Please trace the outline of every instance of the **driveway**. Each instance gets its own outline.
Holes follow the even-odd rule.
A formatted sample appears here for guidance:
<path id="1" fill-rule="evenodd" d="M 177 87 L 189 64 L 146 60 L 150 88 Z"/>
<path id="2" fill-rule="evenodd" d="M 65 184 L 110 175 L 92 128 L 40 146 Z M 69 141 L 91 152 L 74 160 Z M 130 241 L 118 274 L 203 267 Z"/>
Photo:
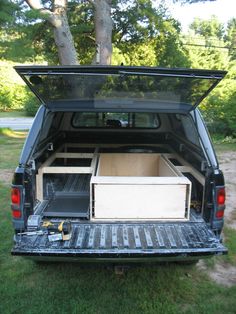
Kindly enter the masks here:
<path id="1" fill-rule="evenodd" d="M 24 118 L 18 117 L 16 118 L 0 118 L 0 128 L 10 128 L 14 130 L 23 130 L 30 129 L 31 126 L 33 121 L 33 118 Z"/>

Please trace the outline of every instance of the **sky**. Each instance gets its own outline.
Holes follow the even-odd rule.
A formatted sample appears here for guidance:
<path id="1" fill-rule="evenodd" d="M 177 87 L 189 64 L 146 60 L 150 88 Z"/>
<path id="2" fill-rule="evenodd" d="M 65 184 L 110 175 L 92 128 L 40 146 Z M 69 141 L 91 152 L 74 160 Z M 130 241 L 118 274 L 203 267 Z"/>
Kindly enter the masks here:
<path id="1" fill-rule="evenodd" d="M 198 17 L 202 19 L 209 19 L 212 15 L 216 15 L 221 22 L 225 23 L 232 18 L 236 18 L 236 0 L 220 0 L 212 1 L 181 5 L 179 3 L 173 4 L 173 0 L 165 0 L 171 13 L 171 15 L 181 23 L 184 33 L 195 17 Z"/>

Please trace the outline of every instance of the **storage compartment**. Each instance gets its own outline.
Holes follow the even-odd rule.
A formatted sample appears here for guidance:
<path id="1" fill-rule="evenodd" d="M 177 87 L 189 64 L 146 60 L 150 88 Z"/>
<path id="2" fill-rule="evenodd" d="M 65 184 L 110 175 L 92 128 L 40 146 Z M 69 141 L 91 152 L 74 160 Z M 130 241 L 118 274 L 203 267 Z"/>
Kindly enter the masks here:
<path id="1" fill-rule="evenodd" d="M 99 176 L 124 176 L 147 177 L 158 177 L 177 176 L 176 170 L 166 163 L 166 161 L 159 154 L 141 153 L 115 153 L 111 154 L 100 154 L 99 158 L 99 162 L 98 169 L 96 175 Z"/>
<path id="2" fill-rule="evenodd" d="M 44 217 L 73 217 L 100 220 L 189 220 L 191 181 L 181 171 L 192 171 L 190 167 L 175 165 L 171 162 L 173 158 L 173 154 L 145 153 L 98 153 L 103 148 L 93 147 L 84 147 L 84 152 L 79 152 L 76 144 L 66 144 L 55 152 L 40 166 L 36 179 L 37 200 L 49 202 L 44 211 Z"/>
<path id="3" fill-rule="evenodd" d="M 119 154 L 100 154 L 97 170 L 95 174 L 91 179 L 91 214 L 93 219 L 112 219 L 116 220 L 129 219 L 158 220 L 163 219 L 167 220 L 176 219 L 184 220 L 189 219 L 190 198 L 191 190 L 191 182 L 178 171 L 163 155 L 157 154 L 149 154 L 121 153 Z"/>
<path id="4" fill-rule="evenodd" d="M 36 196 L 39 201 L 47 201 L 47 205 L 43 212 L 44 217 L 62 217 L 69 218 L 73 217 L 80 218 L 89 218 L 90 208 L 90 179 L 94 171 L 96 162 L 96 155 L 93 148 L 93 153 L 89 152 L 79 152 L 79 148 L 74 145 L 65 144 L 55 152 L 42 164 L 38 170 L 38 173 L 36 177 Z"/>
<path id="5" fill-rule="evenodd" d="M 44 174 L 43 179 L 43 199 L 48 201 L 48 204 L 45 208 L 43 213 L 44 217 L 62 217 L 69 218 L 67 217 L 89 218 L 89 191 L 91 174 Z"/>

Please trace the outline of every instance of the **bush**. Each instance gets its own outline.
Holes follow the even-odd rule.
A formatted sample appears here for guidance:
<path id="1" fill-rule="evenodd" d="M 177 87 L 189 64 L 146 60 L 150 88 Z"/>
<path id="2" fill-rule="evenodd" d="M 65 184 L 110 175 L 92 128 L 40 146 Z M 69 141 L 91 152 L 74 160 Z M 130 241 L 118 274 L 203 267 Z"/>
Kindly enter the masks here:
<path id="1" fill-rule="evenodd" d="M 40 103 L 38 99 L 31 93 L 32 94 L 28 94 L 28 95 L 25 102 L 24 107 L 24 109 L 27 115 L 30 116 L 35 116 L 36 113 L 40 105 Z"/>
<path id="2" fill-rule="evenodd" d="M 27 115 L 34 116 L 38 109 L 40 104 L 38 100 L 29 89 L 21 78 L 16 72 L 13 67 L 15 64 L 11 62 L 4 61 L 0 61 L 0 111 L 20 110 L 24 109 Z"/>
<path id="3" fill-rule="evenodd" d="M 0 109 L 1 111 L 5 111 L 15 109 L 21 109 L 24 107 L 24 103 L 26 99 L 27 95 L 26 89 L 23 82 L 14 70 L 11 64 L 7 64 L 3 63 L 4 64 L 0 64 Z"/>
<path id="4" fill-rule="evenodd" d="M 215 119 L 215 121 L 208 122 L 206 118 L 207 124 L 208 129 L 211 135 L 212 134 L 222 134 L 223 137 L 227 136 L 227 135 L 232 133 L 232 132 L 227 123 L 228 122 L 222 121 Z"/>
<path id="5" fill-rule="evenodd" d="M 226 78 L 212 93 L 203 103 L 201 107 L 204 118 L 207 123 L 209 130 L 212 134 L 222 134 L 224 137 L 229 136 L 236 137 L 236 94 L 235 90 L 236 86 L 235 80 L 230 78 Z"/>

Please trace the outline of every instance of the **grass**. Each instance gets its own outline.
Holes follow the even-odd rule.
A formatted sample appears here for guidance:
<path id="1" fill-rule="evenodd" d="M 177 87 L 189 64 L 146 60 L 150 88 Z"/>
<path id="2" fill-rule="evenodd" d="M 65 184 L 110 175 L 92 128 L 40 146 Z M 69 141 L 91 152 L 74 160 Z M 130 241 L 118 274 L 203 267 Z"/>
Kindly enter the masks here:
<path id="1" fill-rule="evenodd" d="M 37 264 L 30 260 L 11 256 L 10 251 L 13 244 L 12 240 L 13 234 L 9 201 L 9 184 L 0 180 L 0 220 L 1 224 L 0 233 L 1 244 L 0 249 L 0 313 L 38 314 L 46 312 L 51 314 L 56 313 L 76 313 L 101 314 L 112 313 L 116 314 L 135 313 L 163 313 L 167 314 L 182 313 L 205 313 L 210 314 L 235 313 L 236 303 L 236 286 L 229 288 L 224 288 L 209 280 L 205 273 L 201 273 L 196 267 L 182 266 L 176 264 L 164 265 L 157 265 L 150 267 L 133 267 L 123 276 L 118 276 L 112 271 L 96 265 L 92 267 L 68 263 L 46 264 Z M 13 132 L 0 136 L 0 145 L 2 154 L 0 154 L 0 171 L 15 168 L 25 135 Z M 226 229 L 226 239 L 234 258 L 236 253 L 235 243 L 236 243 L 235 233 Z"/>
<path id="2" fill-rule="evenodd" d="M 224 240 L 226 244 L 229 251 L 228 255 L 226 256 L 225 257 L 226 261 L 235 266 L 236 266 L 236 230 L 233 229 L 225 226 L 224 229 Z"/>
<path id="3" fill-rule="evenodd" d="M 229 264 L 233 266 L 236 266 L 236 230 L 228 227 L 228 226 L 225 225 L 223 230 L 224 236 L 224 244 L 228 249 L 228 254 L 221 257 L 219 257 L 217 256 L 210 259 L 205 260 L 205 264 L 209 269 L 214 267 L 215 263 L 224 263 L 225 265 Z"/>
<path id="4" fill-rule="evenodd" d="M 15 169 L 13 168 L 17 165 L 19 158 L 21 149 L 27 133 L 26 132 L 14 131 L 10 129 L 5 128 L 1 128 L 3 129 L 0 129 L 0 145 L 1 149 L 0 160 L 0 169 Z"/>
<path id="5" fill-rule="evenodd" d="M 8 118 L 23 117 L 27 117 L 26 113 L 24 112 L 26 111 L 11 110 L 13 111 L 0 111 L 0 118 Z"/>
<path id="6" fill-rule="evenodd" d="M 215 149 L 220 152 L 227 151 L 236 151 L 236 138 L 230 137 L 225 137 L 225 138 L 220 135 L 213 135 L 212 137 Z"/>
<path id="7" fill-rule="evenodd" d="M 236 151 L 236 143 L 222 143 L 218 144 L 214 144 L 214 146 L 215 150 L 219 152 L 228 151 Z"/>

